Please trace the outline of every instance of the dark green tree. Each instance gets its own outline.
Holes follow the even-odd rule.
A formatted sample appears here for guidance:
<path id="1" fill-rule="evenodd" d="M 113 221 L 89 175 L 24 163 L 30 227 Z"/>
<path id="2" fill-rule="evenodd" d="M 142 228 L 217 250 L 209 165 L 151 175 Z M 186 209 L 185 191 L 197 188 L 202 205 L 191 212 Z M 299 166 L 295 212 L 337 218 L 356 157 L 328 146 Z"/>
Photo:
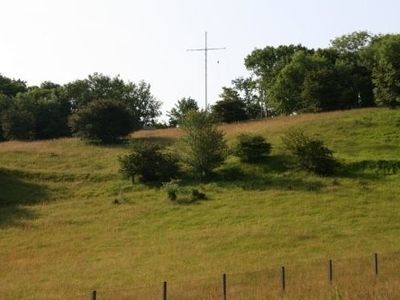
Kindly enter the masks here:
<path id="1" fill-rule="evenodd" d="M 223 87 L 223 92 L 220 96 L 221 100 L 217 101 L 211 108 L 213 114 L 218 121 L 229 123 L 239 121 L 247 120 L 248 118 L 246 111 L 245 103 L 241 100 L 239 95 L 237 91 L 231 88 Z"/>
<path id="2" fill-rule="evenodd" d="M 69 123 L 73 132 L 78 136 L 84 139 L 95 142 L 106 143 L 115 143 L 121 138 L 127 136 L 134 128 L 131 121 L 131 116 L 125 104 L 121 102 L 113 100 L 101 100 L 91 102 L 83 108 L 74 113 L 70 118 Z"/>
<path id="3" fill-rule="evenodd" d="M 27 87 L 25 82 L 21 80 L 19 80 L 11 79 L 0 74 L 0 94 L 3 94 L 7 96 L 12 97 L 16 96 L 18 93 L 22 93 L 27 91 Z"/>
<path id="4" fill-rule="evenodd" d="M 74 110 L 78 110 L 84 107 L 93 101 L 100 99 L 109 99 L 119 101 L 125 104 L 131 116 L 132 126 L 136 126 L 136 130 L 146 125 L 154 125 L 156 116 L 157 117 L 161 114 L 160 109 L 161 103 L 155 99 L 150 90 L 151 86 L 143 81 L 136 84 L 130 82 L 126 82 L 117 76 L 112 78 L 95 72 L 93 75 L 89 75 L 87 79 L 74 81 L 65 86 L 66 96 L 72 103 Z"/>
<path id="5" fill-rule="evenodd" d="M 2 132 L 5 139 L 10 140 L 29 140 L 34 139 L 34 132 L 35 122 L 34 115 L 28 111 L 18 110 L 14 108 L 10 108 L 3 112 L 1 116 L 1 120 Z"/>
<path id="6" fill-rule="evenodd" d="M 18 94 L 15 98 L 13 105 L 17 110 L 29 112 L 33 115 L 34 121 L 34 128 L 32 128 L 35 139 L 43 139 L 56 138 L 70 135 L 70 130 L 68 124 L 68 118 L 71 112 L 71 104 L 65 96 L 62 88 L 48 85 L 48 88 L 32 88 L 27 92 Z"/>
<path id="7" fill-rule="evenodd" d="M 375 41 L 372 47 L 375 61 L 372 74 L 374 86 L 374 93 L 377 105 L 383 105 L 391 107 L 395 107 L 400 105 L 400 35 L 387 35 L 379 38 Z"/>
<path id="8" fill-rule="evenodd" d="M 176 105 L 172 108 L 170 112 L 168 112 L 169 121 L 169 125 L 172 126 L 176 127 L 183 119 L 188 112 L 193 111 L 198 111 L 199 109 L 197 102 L 193 99 L 189 97 L 188 98 L 184 98 L 180 99 Z"/>

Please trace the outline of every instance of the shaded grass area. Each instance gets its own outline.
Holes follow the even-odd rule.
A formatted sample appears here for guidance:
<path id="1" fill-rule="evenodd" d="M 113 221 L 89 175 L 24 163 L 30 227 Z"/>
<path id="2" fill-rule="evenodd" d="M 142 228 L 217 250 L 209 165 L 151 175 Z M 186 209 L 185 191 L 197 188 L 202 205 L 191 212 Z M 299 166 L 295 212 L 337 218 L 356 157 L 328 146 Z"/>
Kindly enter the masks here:
<path id="1" fill-rule="evenodd" d="M 86 144 L 74 139 L 65 139 L 36 142 L 9 142 L 0 144 L 0 200 L 0 259 L 0 272 L 3 276 L 0 287 L 0 299 L 36 298 L 61 299 L 87 297 L 90 290 L 121 291 L 119 299 L 134 299 L 159 298 L 161 282 L 166 280 L 172 283 L 171 289 L 176 288 L 175 298 L 207 299 L 195 291 L 207 291 L 208 278 L 217 278 L 211 282 L 220 282 L 220 273 L 236 274 L 272 268 L 273 276 L 244 275 L 229 279 L 232 285 L 230 297 L 236 299 L 262 299 L 282 296 L 268 293 L 268 281 L 277 284 L 276 271 L 281 264 L 289 265 L 289 277 L 301 272 L 292 273 L 290 265 L 306 266 L 316 259 L 324 262 L 304 272 L 324 277 L 327 258 L 359 257 L 376 252 L 390 253 L 400 248 L 400 203 L 398 199 L 400 180 L 398 165 L 400 158 L 399 111 L 384 109 L 369 109 L 300 116 L 224 126 L 229 144 L 233 144 L 236 135 L 243 132 L 260 133 L 273 143 L 272 155 L 263 164 L 243 164 L 231 156 L 210 181 L 201 183 L 192 178 L 185 179 L 181 185 L 205 192 L 208 199 L 191 205 L 181 205 L 170 201 L 159 185 L 132 185 L 118 174 L 118 156 L 128 152 L 128 145 L 102 147 Z M 325 140 L 344 167 L 336 176 L 323 178 L 305 173 L 294 168 L 280 141 L 281 135 L 291 127 L 300 128 Z M 359 286 L 356 299 L 371 298 L 382 290 L 383 299 L 395 299 L 394 286 L 399 279 L 394 271 L 392 277 L 375 291 L 370 289 L 370 282 L 343 276 L 342 298 L 353 299 L 346 289 Z M 171 146 L 180 136 L 179 130 L 138 132 L 134 136 Z M 310 289 L 301 279 L 288 278 L 299 287 L 288 292 L 293 299 L 305 298 Z M 334 294 L 325 293 L 326 277 L 312 289 L 310 298 L 328 298 Z M 128 291 L 135 286 L 154 285 L 150 294 L 133 294 Z M 220 290 L 209 292 L 209 299 L 215 299 Z M 248 293 L 258 290 L 254 297 Z"/>
<path id="2" fill-rule="evenodd" d="M 25 220 L 31 220 L 37 217 L 35 215 L 29 208 L 29 206 L 45 201 L 48 196 L 47 189 L 45 186 L 25 181 L 14 174 L 0 169 L 0 227 L 5 226 L 13 226 Z"/>

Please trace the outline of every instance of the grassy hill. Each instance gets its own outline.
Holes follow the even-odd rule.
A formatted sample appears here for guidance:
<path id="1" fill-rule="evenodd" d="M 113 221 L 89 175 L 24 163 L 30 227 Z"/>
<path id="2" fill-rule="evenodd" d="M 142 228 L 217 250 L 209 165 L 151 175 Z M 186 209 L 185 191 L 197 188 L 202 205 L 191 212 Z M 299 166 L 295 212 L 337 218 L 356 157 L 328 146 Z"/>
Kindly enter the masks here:
<path id="1" fill-rule="evenodd" d="M 135 299 L 160 298 L 161 281 L 169 280 L 174 299 L 191 298 L 212 299 L 219 295 L 220 273 L 227 272 L 233 299 L 276 297 L 271 291 L 279 291 L 279 267 L 284 264 L 294 271 L 288 281 L 288 293 L 296 299 L 303 295 L 319 298 L 334 295 L 340 297 L 394 299 L 400 297 L 396 287 L 400 279 L 395 270 L 400 267 L 400 200 L 400 176 L 397 171 L 400 160 L 400 111 L 384 109 L 357 110 L 286 117 L 222 126 L 229 143 L 233 143 L 236 135 L 245 132 L 263 134 L 273 145 L 272 155 L 265 164 L 251 165 L 241 164 L 235 157 L 229 157 L 225 165 L 218 170 L 215 180 L 208 183 L 184 183 L 203 190 L 210 200 L 191 205 L 178 205 L 167 200 L 165 192 L 154 186 L 132 185 L 118 174 L 118 156 L 128 151 L 127 146 L 93 146 L 72 138 L 37 142 L 5 142 L 0 144 L 0 298 L 65 299 L 87 298 L 91 289 L 97 289 L 104 299 L 130 297 Z M 293 169 L 281 144 L 281 135 L 290 128 L 302 128 L 306 133 L 322 137 L 345 167 L 337 177 L 322 178 Z M 178 129 L 139 131 L 133 137 L 170 145 L 182 135 Z M 334 289 L 326 284 L 326 262 L 329 257 L 338 260 L 342 285 Z M 379 282 L 369 277 L 369 256 L 375 252 L 382 253 L 383 278 Z M 362 276 L 361 282 L 348 272 L 348 268 Z M 121 205 L 113 204 L 114 199 L 120 199 Z"/>

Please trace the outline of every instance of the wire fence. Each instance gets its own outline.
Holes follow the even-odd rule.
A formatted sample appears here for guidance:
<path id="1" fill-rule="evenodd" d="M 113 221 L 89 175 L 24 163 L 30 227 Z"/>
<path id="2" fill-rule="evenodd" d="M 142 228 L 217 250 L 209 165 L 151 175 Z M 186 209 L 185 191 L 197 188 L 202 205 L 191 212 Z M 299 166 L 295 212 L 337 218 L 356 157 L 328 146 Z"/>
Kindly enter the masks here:
<path id="1" fill-rule="evenodd" d="M 123 289 L 117 287 L 108 289 L 99 287 L 95 290 L 78 293 L 66 290 L 60 291 L 53 290 L 46 292 L 46 298 L 41 297 L 41 299 L 77 299 L 88 300 L 119 299 L 123 300 L 128 299 L 144 300 L 149 299 L 161 300 L 180 299 L 199 299 L 203 300 L 220 299 L 224 300 L 239 299 L 364 299 L 400 299 L 400 251 L 388 254 L 373 253 L 365 256 L 342 258 L 331 257 L 309 261 L 304 260 L 300 263 L 277 265 L 256 271 L 237 273 L 223 273 L 201 279 L 179 281 L 175 280 L 167 281 L 141 286 Z M 13 299 L 17 298 L 24 299 L 35 299 L 34 295 L 24 294 L 23 293 L 10 295 L 0 293 L 0 299 Z"/>
<path id="2" fill-rule="evenodd" d="M 388 254 L 382 254 L 374 253 L 368 256 L 339 259 L 333 257 L 325 260 L 316 260 L 299 264 L 288 264 L 264 269 L 259 271 L 238 273 L 225 273 L 203 279 L 178 282 L 172 281 L 167 281 L 152 285 L 123 290 L 103 290 L 99 289 L 86 294 L 82 299 L 90 299 L 94 300 L 103 299 L 160 299 L 164 300 L 171 299 L 220 299 L 224 300 L 231 299 L 273 299 L 277 298 L 294 299 L 400 299 L 400 252 Z"/>

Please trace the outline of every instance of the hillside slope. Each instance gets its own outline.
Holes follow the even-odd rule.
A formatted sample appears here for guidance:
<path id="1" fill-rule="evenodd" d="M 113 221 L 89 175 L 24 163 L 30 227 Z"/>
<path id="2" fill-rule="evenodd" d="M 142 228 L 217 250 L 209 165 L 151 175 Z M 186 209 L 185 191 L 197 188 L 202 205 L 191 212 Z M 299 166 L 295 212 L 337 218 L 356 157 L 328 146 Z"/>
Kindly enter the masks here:
<path id="1" fill-rule="evenodd" d="M 235 157 L 229 157 L 213 182 L 194 184 L 208 195 L 209 200 L 192 205 L 178 205 L 167 201 L 165 192 L 154 186 L 132 185 L 118 174 L 118 156 L 128 151 L 126 146 L 100 147 L 86 144 L 76 139 L 67 139 L 33 142 L 0 142 L 0 254 L 0 295 L 0 299 L 35 298 L 76 298 L 95 288 L 106 291 L 131 289 L 136 286 L 156 285 L 166 279 L 176 282 L 213 278 L 223 272 L 238 273 L 278 267 L 282 264 L 304 264 L 333 257 L 341 258 L 364 257 L 374 252 L 393 253 L 400 248 L 400 203 L 398 196 L 400 189 L 400 178 L 396 168 L 400 161 L 400 111 L 384 109 L 363 109 L 348 111 L 304 115 L 222 126 L 230 145 L 238 133 L 250 132 L 264 135 L 273 145 L 272 155 L 266 164 L 252 165 L 241 164 Z M 307 133 L 321 137 L 345 166 L 346 171 L 333 178 L 322 178 L 292 169 L 281 144 L 281 135 L 290 128 L 301 128 Z M 177 129 L 136 132 L 133 136 L 172 145 L 182 133 Z M 399 258 L 392 262 L 392 266 L 400 266 Z M 121 205 L 112 204 L 115 198 L 120 199 Z"/>

